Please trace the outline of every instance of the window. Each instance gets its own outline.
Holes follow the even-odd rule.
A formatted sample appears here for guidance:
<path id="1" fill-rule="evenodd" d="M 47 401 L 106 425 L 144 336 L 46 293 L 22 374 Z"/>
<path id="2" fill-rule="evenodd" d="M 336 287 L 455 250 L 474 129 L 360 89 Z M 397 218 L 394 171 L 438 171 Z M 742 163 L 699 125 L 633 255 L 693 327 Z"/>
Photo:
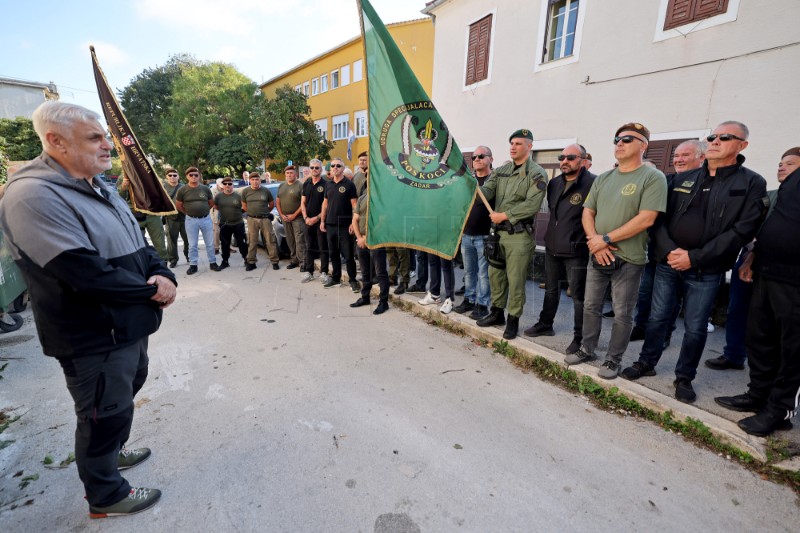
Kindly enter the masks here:
<path id="1" fill-rule="evenodd" d="M 303 82 L 303 93 L 305 96 L 309 96 L 310 92 L 309 87 L 309 82 L 305 82 L 304 84 Z"/>
<path id="2" fill-rule="evenodd" d="M 579 7 L 579 0 L 550 0 L 548 6 L 549 10 L 548 17 L 548 26 L 545 45 L 543 51 L 542 62 L 552 61 L 573 55 Z"/>
<path id="3" fill-rule="evenodd" d="M 331 89 L 335 89 L 339 87 L 339 72 L 340 71 L 336 70 L 331 72 Z"/>
<path id="4" fill-rule="evenodd" d="M 320 79 L 316 78 L 312 80 L 312 93 L 311 91 L 312 96 L 316 96 L 319 92 L 319 80 Z"/>
<path id="5" fill-rule="evenodd" d="M 342 140 L 348 138 L 349 122 L 349 115 L 345 114 L 344 115 L 340 115 L 332 117 L 333 129 L 333 135 L 332 140 Z"/>
<path id="6" fill-rule="evenodd" d="M 321 92 L 323 93 L 328 91 L 328 76 L 329 75 L 325 74 L 320 77 L 321 85 Z"/>
<path id="7" fill-rule="evenodd" d="M 685 24 L 702 20 L 718 15 L 726 13 L 728 6 L 728 0 L 669 0 L 667 7 L 664 30 L 675 28 Z"/>
<path id="8" fill-rule="evenodd" d="M 648 148 L 643 157 L 652 161 L 658 169 L 667 174 L 674 173 L 675 169 L 673 165 L 673 158 L 675 150 L 681 143 L 690 139 L 683 138 L 679 139 L 659 140 L 651 140 L 648 144 Z"/>
<path id="9" fill-rule="evenodd" d="M 317 128 L 317 129 L 320 134 L 324 139 L 328 139 L 328 122 L 327 118 L 324 119 L 317 120 L 313 122 Z"/>
<path id="10" fill-rule="evenodd" d="M 368 134 L 367 111 L 365 110 L 354 112 L 355 132 L 356 137 L 366 137 Z"/>
<path id="11" fill-rule="evenodd" d="M 465 85 L 472 85 L 488 78 L 490 53 L 490 46 L 493 16 L 491 13 L 469 26 L 469 33 L 467 47 L 466 74 Z"/>
<path id="12" fill-rule="evenodd" d="M 298 85 L 294 88 L 296 92 L 301 93 L 302 93 L 302 86 L 300 85 Z"/>
<path id="13" fill-rule="evenodd" d="M 357 82 L 362 81 L 363 77 L 363 60 L 359 59 L 353 63 L 353 83 Z"/>
<path id="14" fill-rule="evenodd" d="M 341 86 L 345 86 L 349 84 L 350 82 L 350 65 L 346 65 L 341 67 L 340 72 L 341 70 Z"/>

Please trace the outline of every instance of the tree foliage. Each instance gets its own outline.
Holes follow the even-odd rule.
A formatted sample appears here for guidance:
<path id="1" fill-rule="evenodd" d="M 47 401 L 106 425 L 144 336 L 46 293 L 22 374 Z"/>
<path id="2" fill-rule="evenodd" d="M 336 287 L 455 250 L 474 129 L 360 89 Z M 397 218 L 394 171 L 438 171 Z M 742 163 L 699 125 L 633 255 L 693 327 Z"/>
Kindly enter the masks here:
<path id="1" fill-rule="evenodd" d="M 272 171 L 282 170 L 288 161 L 306 162 L 313 158 L 328 159 L 333 146 L 332 142 L 325 140 L 320 134 L 315 124 L 309 117 L 310 110 L 306 96 L 286 85 L 277 89 L 275 97 L 271 99 L 260 99 L 254 109 L 251 124 L 247 132 L 258 152 L 256 156 L 270 161 L 268 169 Z"/>
<path id="2" fill-rule="evenodd" d="M 222 138 L 208 151 L 208 161 L 211 166 L 216 168 L 225 169 L 224 173 L 229 174 L 228 170 L 232 170 L 232 175 L 238 175 L 249 168 L 254 167 L 252 154 L 256 151 L 252 141 L 246 136 L 242 134 L 234 134 Z"/>
<path id="3" fill-rule="evenodd" d="M 145 152 L 150 153 L 154 151 L 154 140 L 160 129 L 162 117 L 168 112 L 172 101 L 173 84 L 183 71 L 199 63 L 189 54 L 179 54 L 170 57 L 166 64 L 153 68 L 146 69 L 134 78 L 129 85 L 119 92 L 120 103 L 130 124 Z"/>
<path id="4" fill-rule="evenodd" d="M 0 185 L 5 184 L 7 180 L 8 164 L 9 161 L 6 155 L 6 146 L 5 139 L 0 135 Z"/>
<path id="5" fill-rule="evenodd" d="M 33 128 L 32 122 L 29 118 L 18 117 L 15 119 L 0 119 L 0 137 L 4 137 L 6 142 L 6 155 L 12 161 L 27 161 L 35 158 L 41 153 L 42 149 L 41 143 Z"/>

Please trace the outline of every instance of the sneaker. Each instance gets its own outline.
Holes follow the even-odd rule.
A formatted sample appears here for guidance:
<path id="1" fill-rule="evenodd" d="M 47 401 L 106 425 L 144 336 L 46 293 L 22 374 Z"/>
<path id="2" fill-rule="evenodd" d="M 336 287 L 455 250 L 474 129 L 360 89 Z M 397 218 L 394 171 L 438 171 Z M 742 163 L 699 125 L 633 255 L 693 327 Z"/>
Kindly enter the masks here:
<path id="1" fill-rule="evenodd" d="M 713 333 L 715 330 L 715 325 L 710 322 L 708 322 L 707 327 L 707 333 Z"/>
<path id="2" fill-rule="evenodd" d="M 306 283 L 312 281 L 314 275 L 309 272 L 305 272 L 302 277 L 301 279 L 301 283 Z"/>
<path id="3" fill-rule="evenodd" d="M 209 267 L 210 269 L 211 270 L 217 272 L 220 270 L 219 266 L 215 261 L 214 263 L 210 263 Z"/>
<path id="4" fill-rule="evenodd" d="M 285 267 L 288 269 L 291 269 L 298 268 L 300 265 L 297 263 L 291 263 Z"/>
<path id="5" fill-rule="evenodd" d="M 572 341 L 566 349 L 565 352 L 566 355 L 575 354 L 580 348 L 582 340 L 580 337 L 574 337 Z"/>
<path id="6" fill-rule="evenodd" d="M 693 403 L 696 398 L 696 394 L 693 389 L 691 381 L 685 378 L 678 378 L 674 381 L 675 391 L 675 398 L 684 403 Z"/>
<path id="7" fill-rule="evenodd" d="M 118 464 L 118 470 L 125 470 L 138 465 L 147 460 L 151 456 L 151 451 L 149 448 L 129 449 L 123 448 L 119 451 Z"/>
<path id="8" fill-rule="evenodd" d="M 161 491 L 157 489 L 139 488 L 131 487 L 131 490 L 127 497 L 117 503 L 103 507 L 90 506 L 90 511 L 89 516 L 94 519 L 134 514 L 152 507 L 161 498 Z"/>
<path id="9" fill-rule="evenodd" d="M 430 292 L 426 292 L 426 296 L 419 300 L 419 304 L 424 305 L 439 304 L 441 300 L 440 296 L 433 296 Z"/>
<path id="10" fill-rule="evenodd" d="M 530 327 L 524 330 L 524 334 L 530 337 L 549 336 L 553 336 L 555 335 L 553 327 L 545 325 L 539 322 Z"/>
<path id="11" fill-rule="evenodd" d="M 620 371 L 620 364 L 614 361 L 610 360 L 606 360 L 599 369 L 598 373 L 598 377 L 605 379 L 615 379 L 619 375 Z"/>
<path id="12" fill-rule="evenodd" d="M 408 288 L 406 292 L 407 292 L 411 294 L 425 294 L 426 292 L 426 287 L 417 283 L 415 283 Z"/>
<path id="13" fill-rule="evenodd" d="M 352 292 L 357 293 L 361 292 L 360 291 L 360 287 L 359 282 L 355 281 L 351 281 L 349 284 L 350 288 L 351 288 Z"/>
<path id="14" fill-rule="evenodd" d="M 248 263 L 245 268 L 246 271 L 251 271 L 256 269 L 257 267 L 255 263 Z"/>
<path id="15" fill-rule="evenodd" d="M 218 269 L 218 270 L 222 270 L 227 268 L 230 266 L 228 261 L 227 260 L 223 260 L 220 265 Z"/>
<path id="16" fill-rule="evenodd" d="M 340 282 L 332 279 L 333 278 L 328 278 L 328 280 L 324 283 L 323 287 L 327 289 L 328 288 L 335 287 L 333 286 L 339 285 Z"/>
<path id="17" fill-rule="evenodd" d="M 279 263 L 273 263 L 272 266 L 273 270 L 279 270 L 280 268 Z"/>
<path id="18" fill-rule="evenodd" d="M 465 298 L 461 303 L 453 309 L 456 313 L 463 314 L 467 313 L 475 308 L 475 303 Z"/>
<path id="19" fill-rule="evenodd" d="M 752 397 L 747 391 L 746 393 L 738 395 L 726 397 L 715 397 L 714 400 L 717 404 L 728 409 L 740 412 L 760 412 L 766 405 L 766 401 Z"/>
<path id="20" fill-rule="evenodd" d="M 319 279 L 321 283 L 325 284 L 331 279 L 328 273 L 321 273 Z"/>
<path id="21" fill-rule="evenodd" d="M 597 358 L 595 354 L 586 354 L 583 350 L 579 348 L 575 353 L 568 354 L 564 361 L 567 365 L 575 365 L 583 363 L 594 360 Z"/>
<path id="22" fill-rule="evenodd" d="M 656 373 L 653 367 L 647 363 L 639 361 L 635 361 L 631 366 L 626 368 L 621 372 L 621 376 L 625 379 L 630 380 L 635 380 L 645 376 L 655 376 Z"/>
<path id="23" fill-rule="evenodd" d="M 445 314 L 449 314 L 453 309 L 453 304 L 451 299 L 450 298 L 446 298 L 443 303 L 439 310 L 440 310 L 441 313 Z"/>
<path id="24" fill-rule="evenodd" d="M 198 272 L 198 269 L 196 265 L 190 265 L 186 272 L 187 275 L 192 275 Z"/>

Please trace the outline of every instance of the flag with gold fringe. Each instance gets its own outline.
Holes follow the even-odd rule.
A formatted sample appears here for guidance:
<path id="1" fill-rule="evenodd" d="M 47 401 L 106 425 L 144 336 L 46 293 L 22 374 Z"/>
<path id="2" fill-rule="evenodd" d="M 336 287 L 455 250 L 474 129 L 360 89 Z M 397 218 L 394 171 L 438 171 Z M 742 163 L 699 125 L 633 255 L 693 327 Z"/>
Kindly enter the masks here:
<path id="1" fill-rule="evenodd" d="M 98 63 L 94 48 L 90 46 L 95 79 L 104 114 L 117 152 L 121 160 L 123 172 L 130 182 L 131 200 L 134 210 L 145 214 L 160 215 L 176 214 L 177 212 L 173 202 L 165 190 L 161 181 L 147 159 L 137 139 L 121 109 Z"/>
<path id="2" fill-rule="evenodd" d="M 456 254 L 465 223 L 475 197 L 477 182 L 470 174 L 461 152 L 444 122 L 388 31 L 368 0 L 357 0 L 360 14 L 365 57 L 369 115 L 369 155 L 370 159 L 367 246 L 373 248 L 401 246 L 421 250 L 449 260 Z"/>

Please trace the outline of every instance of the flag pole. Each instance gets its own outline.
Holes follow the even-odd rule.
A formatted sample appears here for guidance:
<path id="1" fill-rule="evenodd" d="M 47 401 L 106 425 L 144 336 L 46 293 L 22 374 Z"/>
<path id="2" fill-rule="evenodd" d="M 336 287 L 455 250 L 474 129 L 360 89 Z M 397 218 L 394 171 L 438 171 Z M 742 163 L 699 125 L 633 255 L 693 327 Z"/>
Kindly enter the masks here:
<path id="1" fill-rule="evenodd" d="M 481 199 L 483 203 L 491 215 L 495 212 L 490 205 L 483 192 L 480 186 L 477 187 L 477 192 Z"/>

